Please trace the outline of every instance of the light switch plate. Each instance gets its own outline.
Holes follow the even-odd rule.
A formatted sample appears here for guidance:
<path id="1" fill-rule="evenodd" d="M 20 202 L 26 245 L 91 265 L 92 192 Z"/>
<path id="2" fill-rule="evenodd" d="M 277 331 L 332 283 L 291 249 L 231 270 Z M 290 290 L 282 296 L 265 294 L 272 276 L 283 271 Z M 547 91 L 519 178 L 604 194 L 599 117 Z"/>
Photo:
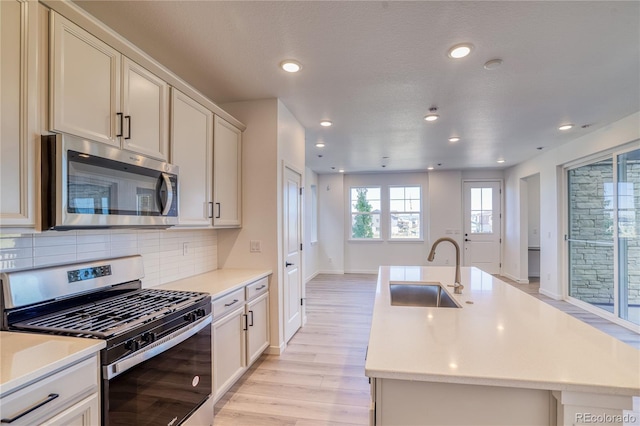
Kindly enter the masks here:
<path id="1" fill-rule="evenodd" d="M 261 252 L 261 241 L 259 240 L 250 240 L 250 252 L 255 253 L 257 253 Z"/>

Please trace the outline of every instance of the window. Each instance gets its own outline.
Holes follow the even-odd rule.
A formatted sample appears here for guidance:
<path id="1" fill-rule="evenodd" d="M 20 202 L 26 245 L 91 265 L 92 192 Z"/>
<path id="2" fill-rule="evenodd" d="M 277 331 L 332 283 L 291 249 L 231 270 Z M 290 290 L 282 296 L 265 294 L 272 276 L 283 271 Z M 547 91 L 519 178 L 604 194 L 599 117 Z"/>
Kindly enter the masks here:
<path id="1" fill-rule="evenodd" d="M 356 239 L 380 239 L 381 187 L 352 187 L 350 191 L 351 221 L 352 227 L 351 238 Z"/>
<path id="2" fill-rule="evenodd" d="M 418 186 L 404 186 L 400 187 L 394 186 L 389 189 L 390 199 L 389 197 L 390 213 L 390 239 L 421 239 L 421 188 Z"/>
<path id="3" fill-rule="evenodd" d="M 489 234 L 493 233 L 493 204 L 492 206 L 493 189 L 489 187 L 487 188 L 471 188 L 471 233 L 476 234 Z"/>

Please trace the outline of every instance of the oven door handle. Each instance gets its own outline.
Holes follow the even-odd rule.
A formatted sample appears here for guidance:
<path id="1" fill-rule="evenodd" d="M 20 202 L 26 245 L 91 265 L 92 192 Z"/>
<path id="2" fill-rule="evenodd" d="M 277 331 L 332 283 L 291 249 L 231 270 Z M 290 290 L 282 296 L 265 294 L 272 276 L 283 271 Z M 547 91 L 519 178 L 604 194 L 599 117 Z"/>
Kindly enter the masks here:
<path id="1" fill-rule="evenodd" d="M 145 348 L 119 361 L 103 367 L 105 375 L 109 380 L 119 375 L 133 367 L 151 358 L 176 346 L 199 332 L 212 323 L 212 314 L 208 316 L 157 341 Z"/>

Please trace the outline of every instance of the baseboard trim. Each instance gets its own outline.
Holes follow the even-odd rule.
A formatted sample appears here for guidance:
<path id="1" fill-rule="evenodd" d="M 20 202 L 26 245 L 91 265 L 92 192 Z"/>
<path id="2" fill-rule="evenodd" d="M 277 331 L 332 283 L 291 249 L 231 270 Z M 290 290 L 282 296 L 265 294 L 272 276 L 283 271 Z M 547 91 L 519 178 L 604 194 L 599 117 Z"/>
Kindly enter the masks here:
<path id="1" fill-rule="evenodd" d="M 280 355 L 283 353 L 286 346 L 284 342 L 283 342 L 278 346 L 275 346 L 271 345 L 264 351 L 269 355 Z"/>
<path id="2" fill-rule="evenodd" d="M 377 274 L 378 272 L 377 268 L 376 270 L 351 270 L 345 271 L 345 273 L 350 274 Z"/>
<path id="3" fill-rule="evenodd" d="M 542 288 L 540 288 L 539 291 L 539 293 L 546 296 L 551 298 L 555 300 L 563 300 L 563 299 L 562 295 L 557 294 Z"/>
<path id="4" fill-rule="evenodd" d="M 525 280 L 516 277 L 510 274 L 506 273 L 499 274 L 505 277 L 520 284 L 529 284 L 529 280 L 527 279 L 523 279 Z"/>
<path id="5" fill-rule="evenodd" d="M 319 273 L 317 274 L 329 274 L 342 275 L 344 274 L 344 270 L 321 270 L 317 272 Z"/>
<path id="6" fill-rule="evenodd" d="M 321 272 L 317 271 L 309 277 L 306 278 L 305 281 L 307 283 L 316 277 L 316 276 Z"/>

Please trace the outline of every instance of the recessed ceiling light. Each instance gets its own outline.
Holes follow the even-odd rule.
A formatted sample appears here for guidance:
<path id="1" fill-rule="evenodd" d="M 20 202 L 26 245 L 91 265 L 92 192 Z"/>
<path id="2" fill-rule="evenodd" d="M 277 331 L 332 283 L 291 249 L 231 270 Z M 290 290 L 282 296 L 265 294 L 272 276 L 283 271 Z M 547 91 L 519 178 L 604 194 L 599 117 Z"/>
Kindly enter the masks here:
<path id="1" fill-rule="evenodd" d="M 302 69 L 302 65 L 297 61 L 293 60 L 285 60 L 280 63 L 280 67 L 285 71 L 291 73 L 295 73 L 301 70 Z"/>
<path id="2" fill-rule="evenodd" d="M 498 158 L 497 163 L 505 163 L 506 160 L 504 159 L 499 159 Z"/>
<path id="3" fill-rule="evenodd" d="M 433 166 L 429 166 L 428 168 L 427 166 L 427 170 L 434 170 L 434 167 Z"/>
<path id="4" fill-rule="evenodd" d="M 429 122 L 431 122 L 436 121 L 439 117 L 439 115 L 435 113 L 438 111 L 437 107 L 432 107 L 429 109 L 430 113 L 425 116 L 424 119 Z"/>
<path id="5" fill-rule="evenodd" d="M 473 48 L 473 45 L 469 43 L 463 43 L 456 45 L 452 46 L 448 51 L 448 57 L 455 59 L 459 59 L 465 57 L 470 53 Z"/>
<path id="6" fill-rule="evenodd" d="M 324 127 L 328 127 L 332 126 L 332 122 L 328 120 L 324 120 L 320 122 L 320 125 Z"/>
<path id="7" fill-rule="evenodd" d="M 454 143 L 459 141 L 461 139 L 458 137 L 450 137 L 448 140 L 449 142 Z"/>
<path id="8" fill-rule="evenodd" d="M 338 170 L 340 173 L 344 173 L 346 171 L 344 169 L 340 169 Z"/>
<path id="9" fill-rule="evenodd" d="M 573 128 L 573 124 L 565 124 L 558 127 L 558 130 L 563 131 L 569 130 Z"/>
<path id="10" fill-rule="evenodd" d="M 315 144 L 316 147 L 321 148 L 325 147 L 325 143 L 321 142 L 319 142 Z"/>
<path id="11" fill-rule="evenodd" d="M 484 68 L 487 70 L 493 70 L 498 68 L 502 65 L 503 61 L 500 59 L 498 58 L 487 61 L 484 65 Z"/>

